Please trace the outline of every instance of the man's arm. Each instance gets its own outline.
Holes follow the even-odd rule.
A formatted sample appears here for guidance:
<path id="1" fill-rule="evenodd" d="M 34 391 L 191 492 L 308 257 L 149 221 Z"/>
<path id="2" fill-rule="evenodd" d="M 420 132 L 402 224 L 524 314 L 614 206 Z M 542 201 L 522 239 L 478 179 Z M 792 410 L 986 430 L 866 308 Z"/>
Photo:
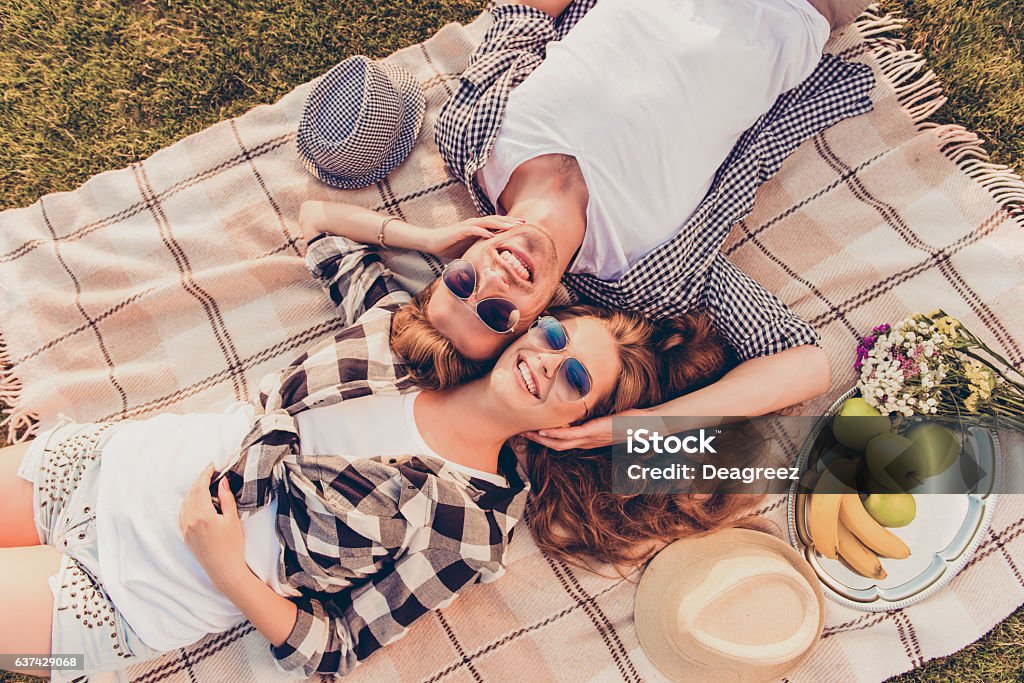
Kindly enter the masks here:
<path id="1" fill-rule="evenodd" d="M 791 348 L 816 344 L 819 338 L 818 334 L 806 321 L 794 314 L 788 306 L 759 283 L 744 273 L 723 254 L 719 253 L 707 269 L 705 283 L 697 304 L 712 318 L 719 333 L 735 352 L 741 362 L 763 356 L 769 356 Z"/>
<path id="2" fill-rule="evenodd" d="M 687 428 L 692 429 L 720 424 L 722 417 L 751 417 L 767 414 L 809 399 L 826 392 L 831 384 L 831 369 L 826 354 L 816 346 L 807 345 L 787 349 L 776 354 L 751 359 L 740 364 L 713 384 L 650 408 L 627 411 L 618 416 L 647 417 L 688 417 Z M 613 443 L 612 415 L 576 426 L 530 432 L 526 436 L 549 448 L 559 451 L 578 448 L 598 448 Z"/>
<path id="3" fill-rule="evenodd" d="M 831 367 L 825 352 L 817 346 L 805 345 L 787 349 L 776 354 L 754 358 L 738 365 L 713 384 L 645 411 L 649 415 L 674 416 L 760 416 L 796 404 L 825 393 L 831 385 Z"/>
<path id="4" fill-rule="evenodd" d="M 760 416 L 812 398 L 827 391 L 831 383 L 830 364 L 823 351 L 814 345 L 818 337 L 815 331 L 776 297 L 740 270 L 720 253 L 709 268 L 705 286 L 697 303 L 711 316 L 724 339 L 737 353 L 741 363 L 713 384 L 646 410 L 627 411 L 629 415 L 654 415 L 678 417 Z M 612 423 L 610 415 L 575 427 L 566 427 L 529 434 L 535 441 L 555 450 L 601 447 L 612 443 Z M 697 419 L 693 421 L 692 428 L 709 425 Z"/>

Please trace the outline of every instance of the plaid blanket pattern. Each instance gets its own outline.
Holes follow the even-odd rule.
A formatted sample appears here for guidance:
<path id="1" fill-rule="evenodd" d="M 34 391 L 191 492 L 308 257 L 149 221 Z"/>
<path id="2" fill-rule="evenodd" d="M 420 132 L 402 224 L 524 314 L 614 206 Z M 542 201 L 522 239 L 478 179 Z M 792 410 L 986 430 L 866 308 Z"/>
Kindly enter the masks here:
<path id="1" fill-rule="evenodd" d="M 74 192 L 50 195 L 29 207 L 0 214 L 0 307 L 4 358 L 12 367 L 0 389 L 14 410 L 8 426 L 22 436 L 31 430 L 33 413 L 46 425 L 61 411 L 79 419 L 135 418 L 165 410 L 199 410 L 255 394 L 258 377 L 286 363 L 337 326 L 334 310 L 302 266 L 296 221 L 299 203 L 306 198 L 342 198 L 433 225 L 474 213 L 467 191 L 446 174 L 430 141 L 436 112 L 489 21 L 482 19 L 466 27 L 453 25 L 389 58 L 411 70 L 426 88 L 428 111 L 417 149 L 399 169 L 378 186 L 355 192 L 330 191 L 303 171 L 294 153 L 294 132 L 309 83 L 277 102 L 212 127 L 128 168 L 99 175 Z M 975 136 L 959 127 L 929 125 L 926 118 L 942 103 L 941 90 L 919 57 L 892 37 L 900 21 L 869 13 L 829 43 L 829 51 L 870 64 L 878 76 L 873 113 L 843 122 L 806 142 L 759 193 L 754 212 L 734 229 L 725 253 L 820 330 L 835 369 L 832 396 L 853 384 L 852 357 L 858 335 L 877 323 L 941 304 L 1019 365 L 1024 359 L 1022 296 L 1024 185 L 1010 170 L 988 163 Z M 508 548 L 509 572 L 500 582 L 470 589 L 455 603 L 416 622 L 407 638 L 381 651 L 348 676 L 357 681 L 599 680 L 664 680 L 640 651 L 631 619 L 635 576 L 618 579 L 583 571 L 541 554 L 525 533 Z M 965 569 L 948 588 L 921 604 L 889 614 L 859 613 L 829 602 L 825 635 L 815 653 L 789 681 L 876 681 L 964 647 L 1024 602 L 1024 498 L 1002 496 L 990 532 Z M 126 672 L 133 681 L 280 681 L 266 643 L 247 623 Z M 407 285 L 437 276 L 441 263 L 421 254 L 392 255 L 392 266 Z M 782 532 L 784 500 L 771 499 L 759 513 Z M 1003 443 L 1004 451 L 1020 453 L 1024 443 Z M 801 408 L 812 415 L 828 398 Z"/>

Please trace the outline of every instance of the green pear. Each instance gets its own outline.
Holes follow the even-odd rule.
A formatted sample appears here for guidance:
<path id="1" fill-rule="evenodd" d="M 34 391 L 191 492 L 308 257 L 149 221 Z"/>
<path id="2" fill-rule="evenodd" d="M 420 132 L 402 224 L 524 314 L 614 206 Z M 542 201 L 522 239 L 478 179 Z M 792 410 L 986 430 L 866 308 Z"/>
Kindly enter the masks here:
<path id="1" fill-rule="evenodd" d="M 913 442 L 906 457 L 915 459 L 917 465 L 915 469 L 918 476 L 922 479 L 940 474 L 950 467 L 956 460 L 960 454 L 961 446 L 956 434 L 950 429 L 939 424 L 931 422 L 926 422 L 915 426 L 906 432 L 906 436 Z"/>
<path id="2" fill-rule="evenodd" d="M 870 515 L 880 524 L 886 527 L 902 527 L 907 525 L 916 517 L 916 503 L 913 494 L 905 493 L 875 493 L 868 496 L 864 502 L 864 506 Z"/>
<path id="3" fill-rule="evenodd" d="M 904 491 L 919 484 L 919 478 L 915 477 L 916 461 L 906 457 L 906 453 L 913 443 L 909 438 L 894 433 L 885 433 L 872 438 L 866 447 L 866 458 L 868 467 L 874 480 L 890 491 Z"/>
<path id="4" fill-rule="evenodd" d="M 832 427 L 833 433 L 840 444 L 859 451 L 864 451 L 869 441 L 879 435 L 889 432 L 890 428 L 889 418 L 883 415 L 879 411 L 868 404 L 863 398 L 853 397 L 844 402 L 839 414 L 834 417 Z"/>
<path id="5" fill-rule="evenodd" d="M 852 397 L 843 402 L 840 410 L 840 414 L 846 416 L 878 416 L 882 414 L 879 411 L 868 403 L 863 397 Z"/>

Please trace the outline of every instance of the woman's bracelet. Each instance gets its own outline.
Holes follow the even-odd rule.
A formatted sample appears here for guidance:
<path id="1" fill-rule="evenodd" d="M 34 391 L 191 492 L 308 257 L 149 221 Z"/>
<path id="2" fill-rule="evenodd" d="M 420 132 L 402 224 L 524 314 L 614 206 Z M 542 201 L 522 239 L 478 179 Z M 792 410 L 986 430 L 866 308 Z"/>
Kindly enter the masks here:
<path id="1" fill-rule="evenodd" d="M 399 218 L 395 216 L 391 216 L 384 218 L 380 226 L 377 237 L 377 242 L 381 248 L 386 249 L 391 248 L 385 242 L 385 236 L 384 232 L 387 225 L 392 221 L 399 220 Z"/>

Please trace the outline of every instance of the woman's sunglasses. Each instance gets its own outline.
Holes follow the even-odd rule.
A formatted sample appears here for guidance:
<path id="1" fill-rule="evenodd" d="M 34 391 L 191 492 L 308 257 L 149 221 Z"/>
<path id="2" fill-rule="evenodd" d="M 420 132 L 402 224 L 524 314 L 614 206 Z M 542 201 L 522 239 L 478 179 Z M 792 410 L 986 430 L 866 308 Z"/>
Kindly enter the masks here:
<path id="1" fill-rule="evenodd" d="M 556 391 L 561 399 L 568 401 L 582 400 L 587 414 L 590 414 L 585 399 L 591 392 L 593 383 L 591 376 L 584 365 L 576 357 L 568 356 L 562 360 L 557 371 Z M 564 326 L 555 318 L 550 316 L 543 316 L 535 321 L 526 335 L 526 342 L 539 350 L 554 351 L 563 351 L 567 349 L 569 338 Z"/>
<path id="2" fill-rule="evenodd" d="M 504 334 L 513 331 L 520 318 L 520 312 L 516 304 L 506 298 L 496 297 L 484 299 L 472 304 L 467 301 L 477 289 L 477 272 L 472 263 L 463 259 L 456 259 L 447 265 L 442 272 L 441 278 L 448 290 L 472 309 L 478 318 L 493 331 Z"/>

